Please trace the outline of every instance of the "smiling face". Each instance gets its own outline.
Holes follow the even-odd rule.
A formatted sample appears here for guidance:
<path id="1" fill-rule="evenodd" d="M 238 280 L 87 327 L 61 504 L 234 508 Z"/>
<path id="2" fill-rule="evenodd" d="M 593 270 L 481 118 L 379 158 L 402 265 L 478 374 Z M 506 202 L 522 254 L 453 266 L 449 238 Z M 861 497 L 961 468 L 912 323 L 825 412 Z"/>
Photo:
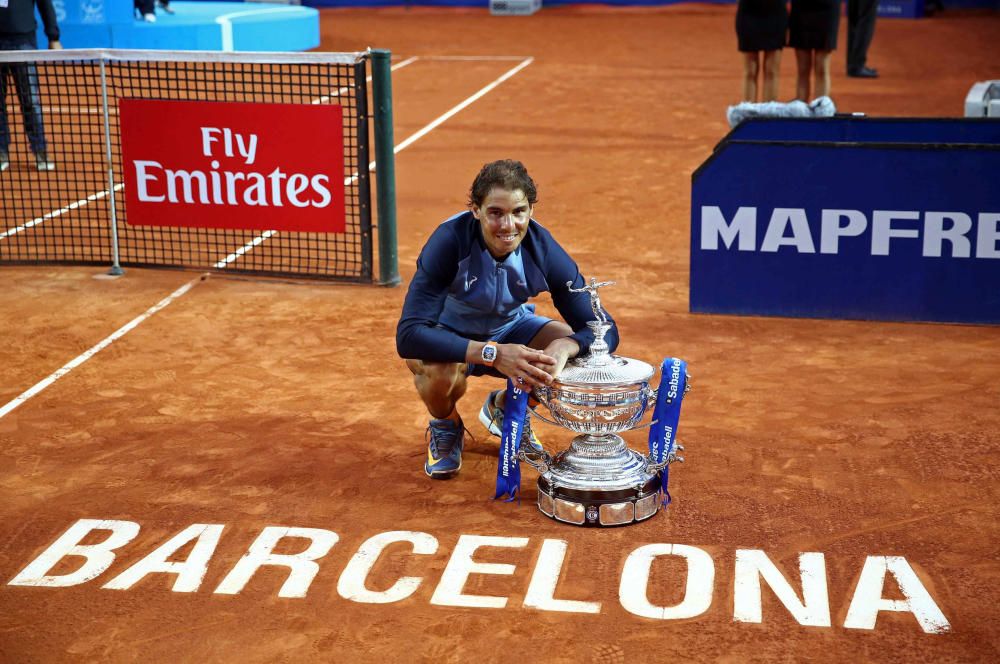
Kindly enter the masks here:
<path id="1" fill-rule="evenodd" d="M 494 186 L 485 197 L 481 205 L 472 205 L 472 213 L 480 223 L 483 237 L 489 251 L 494 258 L 501 259 L 515 250 L 520 244 L 527 232 L 533 208 L 522 189 L 509 190 Z"/>

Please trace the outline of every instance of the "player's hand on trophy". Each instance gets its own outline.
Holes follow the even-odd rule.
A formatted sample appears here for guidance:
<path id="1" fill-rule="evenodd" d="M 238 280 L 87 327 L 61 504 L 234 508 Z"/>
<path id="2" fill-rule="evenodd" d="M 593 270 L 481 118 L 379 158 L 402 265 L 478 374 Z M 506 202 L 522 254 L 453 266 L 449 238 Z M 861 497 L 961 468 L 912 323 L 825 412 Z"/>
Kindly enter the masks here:
<path id="1" fill-rule="evenodd" d="M 543 351 L 545 355 L 554 358 L 555 362 L 551 365 L 543 366 L 538 367 L 547 372 L 549 377 L 545 384 L 550 384 L 554 379 L 558 377 L 569 359 L 575 357 L 579 354 L 580 348 L 579 344 L 570 337 L 554 339 Z"/>
<path id="2" fill-rule="evenodd" d="M 494 365 L 495 369 L 514 380 L 516 384 L 522 383 L 529 387 L 533 387 L 548 384 L 552 379 L 551 371 L 553 370 L 557 360 L 543 352 L 520 344 L 501 344 L 498 348 L 498 358 Z"/>

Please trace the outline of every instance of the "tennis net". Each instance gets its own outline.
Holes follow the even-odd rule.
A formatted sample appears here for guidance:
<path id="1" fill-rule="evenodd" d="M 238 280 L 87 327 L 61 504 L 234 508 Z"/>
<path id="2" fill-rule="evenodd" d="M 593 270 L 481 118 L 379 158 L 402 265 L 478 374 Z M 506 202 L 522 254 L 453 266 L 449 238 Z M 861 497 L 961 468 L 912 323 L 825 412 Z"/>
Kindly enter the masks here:
<path id="1" fill-rule="evenodd" d="M 0 64 L 9 94 L 5 104 L 9 143 L 6 169 L 0 175 L 0 264 L 52 263 L 166 267 L 366 282 L 373 281 L 373 232 L 369 164 L 368 53 L 247 53 L 97 50 L 0 51 Z M 207 199 L 196 191 L 193 197 L 170 208 L 171 221 L 150 226 L 137 205 L 130 211 L 125 189 L 135 185 L 134 173 L 123 161 L 122 100 L 277 105 L 339 106 L 342 114 L 341 153 L 322 154 L 330 179 L 343 177 L 343 225 L 332 231 L 295 228 L 285 218 L 299 211 L 292 204 L 266 210 L 275 225 L 240 227 L 238 221 L 217 227 L 211 222 L 188 223 L 197 215 L 212 217 L 212 205 L 227 203 L 225 196 Z M 170 116 L 161 113 L 139 131 L 181 142 Z M 230 185 L 229 202 L 244 202 Z M 211 140 L 222 146 L 221 131 Z M 261 182 L 260 192 L 272 185 Z M 4 136 L 0 123 L 0 150 Z"/>

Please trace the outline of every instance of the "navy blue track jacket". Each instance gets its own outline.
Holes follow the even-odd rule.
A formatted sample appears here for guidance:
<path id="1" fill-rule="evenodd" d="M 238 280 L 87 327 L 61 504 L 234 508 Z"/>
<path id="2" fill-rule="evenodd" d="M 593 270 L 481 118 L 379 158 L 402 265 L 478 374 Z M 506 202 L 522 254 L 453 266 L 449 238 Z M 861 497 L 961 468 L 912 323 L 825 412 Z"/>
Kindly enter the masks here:
<path id="1" fill-rule="evenodd" d="M 586 284 L 576 264 L 546 229 L 532 219 L 525 237 L 516 250 L 500 261 L 493 258 L 483 240 L 480 223 L 469 210 L 449 218 L 434 231 L 418 257 L 416 271 L 406 296 L 396 335 L 397 352 L 403 358 L 442 362 L 464 362 L 469 340 L 485 341 L 502 328 L 530 312 L 527 300 L 544 291 L 550 292 L 555 306 L 565 321 L 574 331 L 572 338 L 579 343 L 581 356 L 587 352 L 595 337 L 586 323 L 595 319 L 588 293 L 569 293 L 567 281 L 578 289 Z M 614 324 L 604 338 L 612 351 L 618 346 L 618 327 Z"/>

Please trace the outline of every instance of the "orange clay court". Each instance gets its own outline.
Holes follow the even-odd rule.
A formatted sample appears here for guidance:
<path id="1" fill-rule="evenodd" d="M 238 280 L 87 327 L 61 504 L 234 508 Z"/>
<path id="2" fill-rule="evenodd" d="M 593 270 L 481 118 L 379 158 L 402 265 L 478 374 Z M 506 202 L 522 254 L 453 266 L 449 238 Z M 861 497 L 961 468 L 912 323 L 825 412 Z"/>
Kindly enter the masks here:
<path id="1" fill-rule="evenodd" d="M 0 662 L 494 662 L 995 661 L 1000 657 L 998 531 L 1000 404 L 1000 331 L 997 327 L 698 315 L 688 314 L 690 176 L 726 132 L 725 108 L 738 99 L 741 69 L 733 27 L 735 6 L 685 4 L 653 9 L 554 8 L 527 18 L 491 18 L 485 10 L 404 9 L 324 11 L 322 50 L 391 49 L 395 59 L 422 57 L 393 75 L 396 143 L 503 75 L 525 56 L 533 62 L 396 156 L 402 288 L 332 285 L 129 268 L 120 280 L 95 279 L 98 268 L 0 266 L 0 405 L 8 403 L 173 293 L 171 302 L 0 419 Z M 492 501 L 498 444 L 476 421 L 476 411 L 497 380 L 476 379 L 459 407 L 472 433 L 458 478 L 434 483 L 422 473 L 427 416 L 394 349 L 395 324 L 417 253 L 434 227 L 463 206 L 471 179 L 485 161 L 510 156 L 523 160 L 540 186 L 536 217 L 551 229 L 588 275 L 619 282 L 601 295 L 623 333 L 619 354 L 653 363 L 668 355 L 687 359 L 694 382 L 679 423 L 687 463 L 671 467 L 672 505 L 653 519 L 621 529 L 583 529 L 551 521 L 534 508 L 536 473 L 523 465 L 521 504 Z M 834 55 L 832 95 L 841 111 L 881 116 L 960 116 L 965 93 L 976 80 L 1000 79 L 997 13 L 949 11 L 926 20 L 879 20 L 869 59 L 883 74 L 876 82 L 845 77 L 842 49 Z M 24 587 L 8 583 L 81 519 L 114 525 L 125 541 L 97 577 L 66 587 Z M 266 533 L 278 534 L 271 562 L 325 549 L 308 565 L 239 567 Z M 123 579 L 136 565 L 181 535 L 183 542 L 152 573 Z M 565 449 L 571 432 L 541 424 L 536 431 L 549 450 Z M 775 571 L 754 586 L 740 568 L 764 557 Z M 69 576 L 89 559 L 68 554 L 49 573 Z M 791 97 L 794 58 L 783 61 L 780 98 Z M 93 530 L 79 546 L 100 545 L 112 531 Z M 892 571 L 877 576 L 874 593 L 866 562 Z M 644 431 L 624 435 L 634 449 L 645 445 Z M 442 61 L 430 56 L 492 56 Z"/>

